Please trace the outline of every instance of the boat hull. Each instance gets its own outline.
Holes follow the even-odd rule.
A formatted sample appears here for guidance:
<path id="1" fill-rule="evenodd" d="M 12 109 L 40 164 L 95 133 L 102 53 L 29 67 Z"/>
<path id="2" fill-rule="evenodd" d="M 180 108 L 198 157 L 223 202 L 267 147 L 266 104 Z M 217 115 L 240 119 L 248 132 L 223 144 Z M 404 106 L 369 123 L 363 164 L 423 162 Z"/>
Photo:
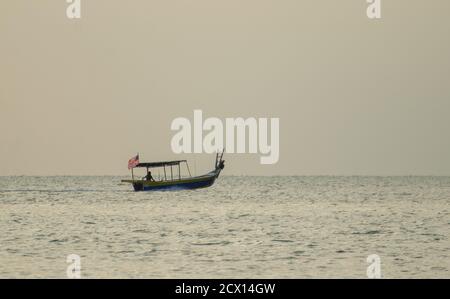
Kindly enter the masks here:
<path id="1" fill-rule="evenodd" d="M 157 182 L 142 180 L 122 180 L 122 182 L 126 182 L 132 184 L 135 191 L 139 191 L 178 190 L 184 190 L 204 188 L 209 187 L 213 185 L 217 176 L 215 173 L 213 173 L 204 176 L 178 180 L 168 181 L 155 181 Z"/>

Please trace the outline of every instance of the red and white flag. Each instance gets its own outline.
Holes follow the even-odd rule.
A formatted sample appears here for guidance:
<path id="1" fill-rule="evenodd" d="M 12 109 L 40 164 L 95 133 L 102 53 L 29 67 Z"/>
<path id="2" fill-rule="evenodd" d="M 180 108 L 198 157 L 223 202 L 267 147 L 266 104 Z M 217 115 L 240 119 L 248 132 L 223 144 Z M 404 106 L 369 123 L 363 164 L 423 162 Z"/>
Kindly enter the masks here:
<path id="1" fill-rule="evenodd" d="M 131 169 L 135 167 L 139 164 L 139 154 L 135 155 L 137 156 L 131 158 L 128 162 L 128 169 Z"/>

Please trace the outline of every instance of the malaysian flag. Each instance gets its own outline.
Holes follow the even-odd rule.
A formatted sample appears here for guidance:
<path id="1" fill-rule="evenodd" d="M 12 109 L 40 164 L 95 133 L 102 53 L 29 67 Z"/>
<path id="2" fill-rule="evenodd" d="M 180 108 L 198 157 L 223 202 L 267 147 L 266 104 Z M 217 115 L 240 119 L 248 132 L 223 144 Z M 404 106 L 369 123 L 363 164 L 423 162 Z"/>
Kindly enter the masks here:
<path id="1" fill-rule="evenodd" d="M 139 154 L 135 155 L 137 156 L 131 158 L 128 162 L 128 169 L 131 169 L 135 167 L 139 164 Z"/>

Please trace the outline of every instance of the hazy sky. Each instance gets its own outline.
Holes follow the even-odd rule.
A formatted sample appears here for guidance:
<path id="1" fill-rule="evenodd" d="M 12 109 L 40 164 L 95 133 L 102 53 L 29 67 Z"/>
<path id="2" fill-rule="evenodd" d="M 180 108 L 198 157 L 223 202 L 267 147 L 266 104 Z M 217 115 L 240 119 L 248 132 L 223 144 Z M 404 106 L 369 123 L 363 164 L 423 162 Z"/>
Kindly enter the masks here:
<path id="1" fill-rule="evenodd" d="M 214 157 L 209 155 L 173 155 L 169 142 L 174 134 L 169 127 L 175 116 L 193 118 L 193 109 L 202 109 L 205 117 L 280 117 L 280 161 L 274 165 L 259 165 L 259 155 L 226 155 L 227 167 L 223 174 L 289 174 L 310 175 L 345 174 L 390 175 L 425 174 L 450 175 L 450 0 L 408 0 L 382 1 L 382 20 L 368 20 L 365 0 L 144 0 L 140 1 L 82 0 L 82 19 L 70 21 L 65 14 L 66 0 L 16 0 L 0 2 L 0 175 L 127 174 L 127 160 L 138 151 L 142 160 L 159 160 L 185 158 L 195 163 L 198 173 L 213 166 Z"/>

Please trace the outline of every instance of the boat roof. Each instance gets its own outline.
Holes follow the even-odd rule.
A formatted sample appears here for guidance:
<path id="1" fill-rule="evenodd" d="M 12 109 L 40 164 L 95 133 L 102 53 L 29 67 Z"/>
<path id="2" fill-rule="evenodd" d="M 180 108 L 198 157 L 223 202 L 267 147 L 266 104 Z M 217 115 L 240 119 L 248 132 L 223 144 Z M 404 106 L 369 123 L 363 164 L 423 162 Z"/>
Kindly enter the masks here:
<path id="1" fill-rule="evenodd" d="M 183 162 L 188 162 L 185 160 L 175 160 L 177 161 L 172 161 L 154 162 L 144 162 L 140 163 L 135 167 L 152 168 L 161 167 L 165 166 L 169 166 L 178 165 Z"/>

